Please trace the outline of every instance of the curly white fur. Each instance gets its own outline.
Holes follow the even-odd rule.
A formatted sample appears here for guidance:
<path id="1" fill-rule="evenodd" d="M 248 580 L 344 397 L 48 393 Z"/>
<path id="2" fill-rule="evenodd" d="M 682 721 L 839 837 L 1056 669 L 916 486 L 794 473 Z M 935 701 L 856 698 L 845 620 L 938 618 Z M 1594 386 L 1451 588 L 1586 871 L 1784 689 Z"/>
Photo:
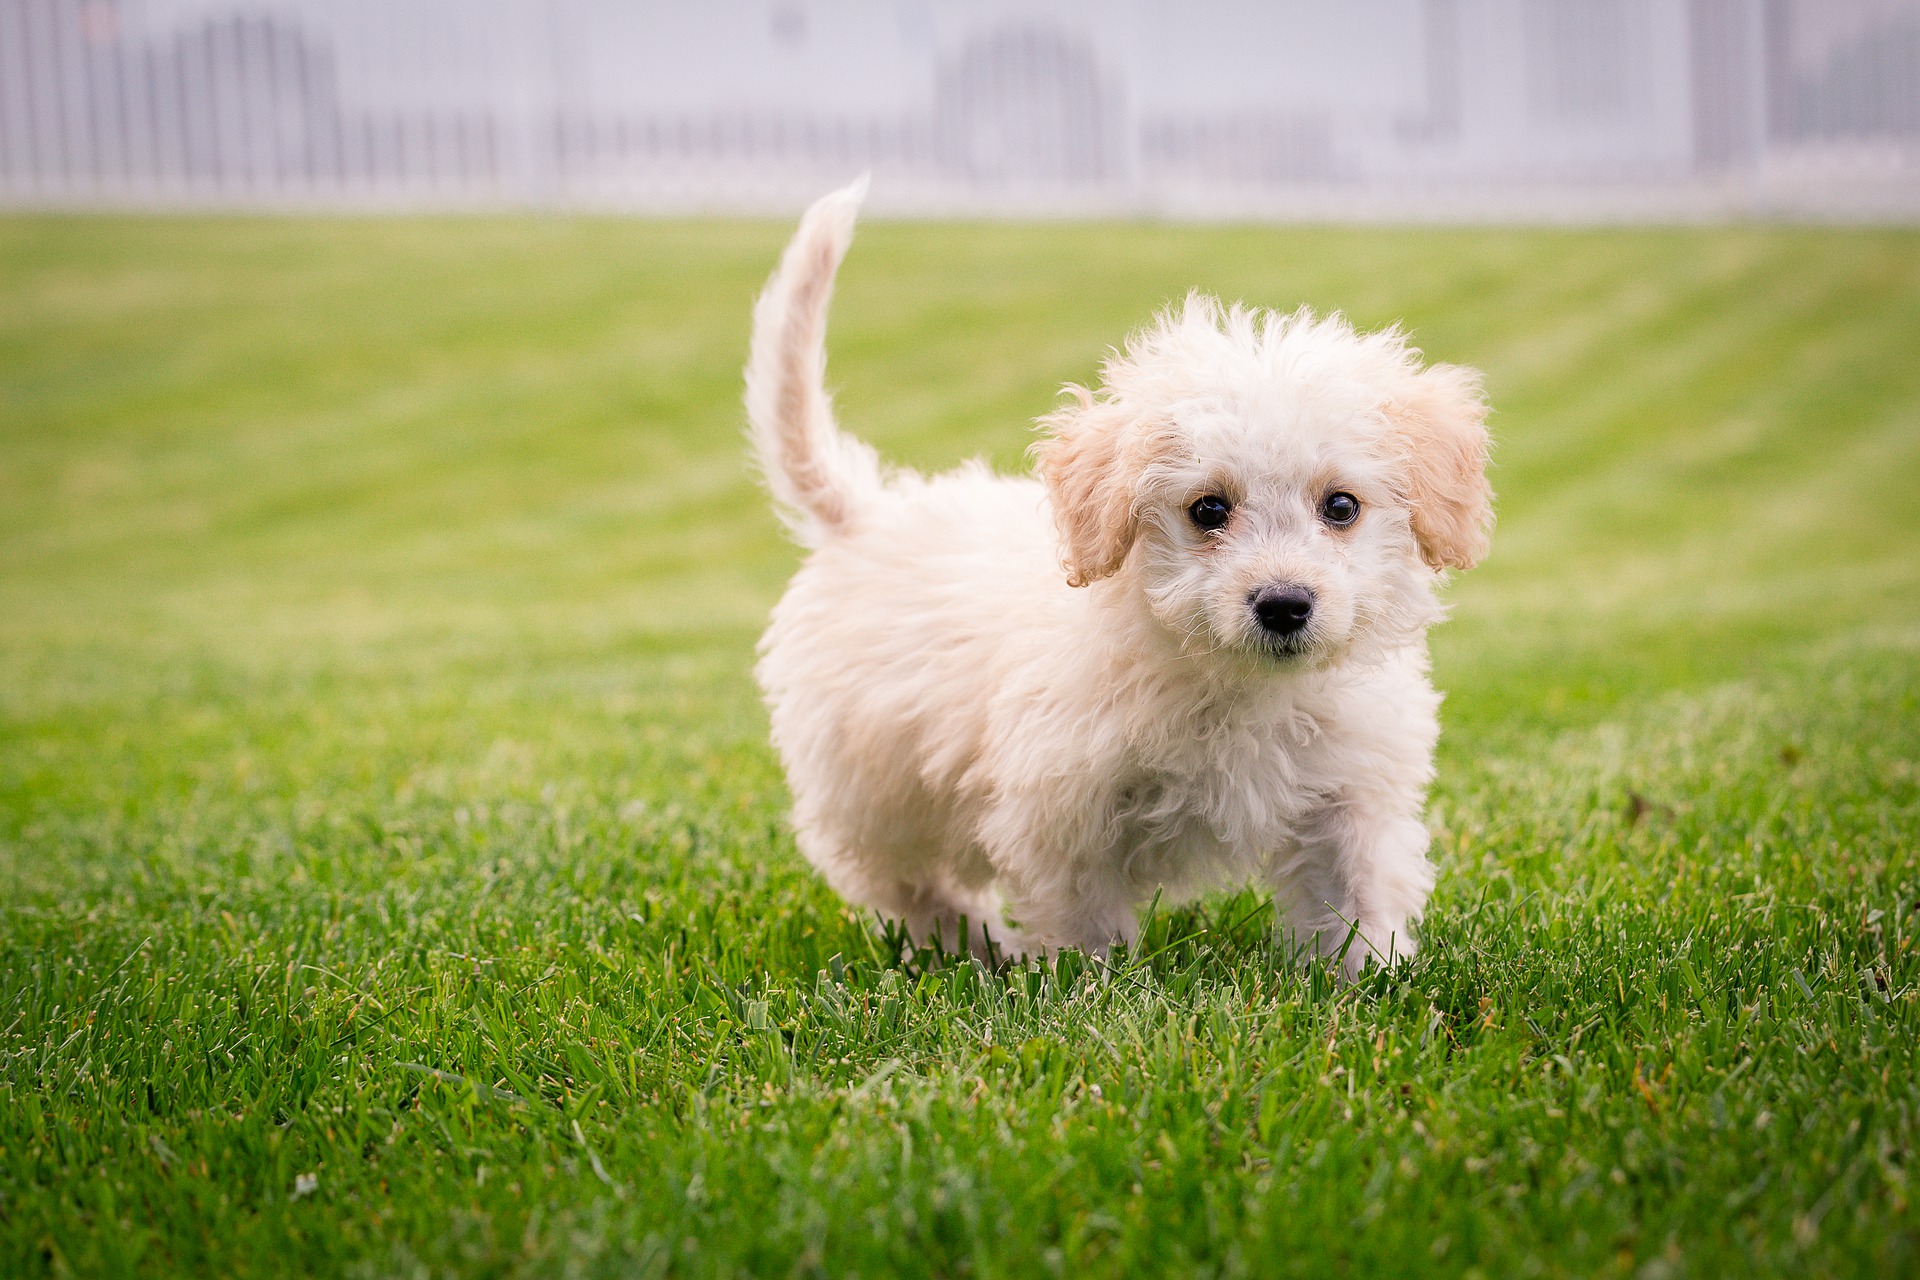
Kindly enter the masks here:
<path id="1" fill-rule="evenodd" d="M 782 513 L 811 552 L 774 612 L 757 667 L 792 792 L 798 845 L 841 895 L 903 921 L 917 938 L 966 939 L 975 949 L 1030 953 L 1132 941 L 1143 903 L 1258 877 L 1273 888 L 1291 936 L 1357 971 L 1370 960 L 1406 957 L 1433 879 L 1422 812 L 1438 729 L 1424 633 L 1442 614 L 1435 587 L 1482 555 L 1491 518 L 1484 402 L 1472 371 L 1422 362 L 1398 331 L 1359 335 L 1338 317 L 1268 313 L 1192 296 L 1107 360 L 1101 386 L 1042 419 L 1037 478 L 1002 478 L 975 462 L 938 477 L 883 472 L 870 448 L 838 431 L 823 385 L 825 316 L 834 273 L 850 241 L 862 186 L 827 195 L 808 212 L 757 308 L 746 398 L 761 467 Z M 1297 634 L 1278 638 L 1255 615 L 1254 597 L 1274 589 L 1312 593 L 1311 617 Z M 1200 529 L 1189 510 L 1205 494 L 1231 504 L 1224 528 Z M 1322 509 L 1334 491 L 1358 498 L 1360 517 L 1341 528 Z"/>

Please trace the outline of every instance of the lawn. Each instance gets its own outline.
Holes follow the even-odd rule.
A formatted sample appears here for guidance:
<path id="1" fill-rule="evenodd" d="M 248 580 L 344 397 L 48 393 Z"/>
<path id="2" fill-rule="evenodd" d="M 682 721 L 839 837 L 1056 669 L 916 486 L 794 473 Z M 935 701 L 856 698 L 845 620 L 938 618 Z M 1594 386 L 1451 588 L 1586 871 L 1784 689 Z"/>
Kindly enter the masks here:
<path id="1" fill-rule="evenodd" d="M 1154 307 L 1194 285 L 1266 305 L 1340 307 L 1367 326 L 1404 320 L 1431 355 L 1480 365 L 1495 400 L 1501 521 L 1492 558 L 1450 588 L 1455 615 L 1433 638 L 1446 727 L 1431 815 L 1441 873 L 1417 962 L 1349 989 L 1287 962 L 1251 892 L 1161 912 L 1111 976 L 1075 960 L 996 974 L 928 955 L 906 964 L 797 857 L 749 671 L 756 633 L 794 560 L 743 467 L 737 390 L 749 302 L 787 230 L 771 224 L 544 219 L 294 220 L 0 218 L 0 1275 L 122 1275 L 1914 1275 L 1920 1261 L 1920 232 L 1867 230 L 1377 230 L 869 224 L 845 270 L 831 345 L 843 419 L 897 460 L 935 468 L 976 453 L 1018 467 L 1032 417 Z"/>

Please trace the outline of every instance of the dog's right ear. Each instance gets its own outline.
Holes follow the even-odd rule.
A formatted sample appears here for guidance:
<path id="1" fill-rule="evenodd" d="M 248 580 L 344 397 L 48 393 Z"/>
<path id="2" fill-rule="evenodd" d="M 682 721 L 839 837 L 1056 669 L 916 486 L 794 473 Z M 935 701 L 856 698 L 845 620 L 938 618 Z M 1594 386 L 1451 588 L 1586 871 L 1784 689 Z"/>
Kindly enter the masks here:
<path id="1" fill-rule="evenodd" d="M 1097 401 L 1084 387 L 1069 385 L 1076 402 L 1038 419 L 1047 436 L 1032 447 L 1038 474 L 1046 486 L 1060 539 L 1069 586 L 1081 587 L 1113 575 L 1121 567 L 1137 535 L 1139 520 L 1134 505 L 1134 481 L 1144 463 L 1144 443 L 1119 405 Z"/>

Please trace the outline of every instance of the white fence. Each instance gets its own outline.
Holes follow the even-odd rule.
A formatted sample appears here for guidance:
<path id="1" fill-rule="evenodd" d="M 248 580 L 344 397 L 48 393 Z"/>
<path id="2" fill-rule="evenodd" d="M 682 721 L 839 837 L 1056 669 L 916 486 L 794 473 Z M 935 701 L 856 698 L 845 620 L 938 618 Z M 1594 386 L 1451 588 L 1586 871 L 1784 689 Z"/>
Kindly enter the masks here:
<path id="1" fill-rule="evenodd" d="M 74 0 L 0 0 L 0 201 L 19 206 L 161 205 L 306 207 L 527 205 L 713 211 L 783 210 L 862 169 L 875 171 L 875 205 L 894 211 L 1378 217 L 1920 217 L 1920 0 L 1051 0 Z"/>

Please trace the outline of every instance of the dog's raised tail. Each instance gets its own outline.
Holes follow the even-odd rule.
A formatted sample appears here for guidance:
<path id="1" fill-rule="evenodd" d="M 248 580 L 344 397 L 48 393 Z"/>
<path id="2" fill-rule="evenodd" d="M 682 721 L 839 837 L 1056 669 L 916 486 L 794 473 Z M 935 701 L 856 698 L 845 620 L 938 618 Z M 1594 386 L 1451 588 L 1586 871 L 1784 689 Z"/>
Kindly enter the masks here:
<path id="1" fill-rule="evenodd" d="M 752 342 L 746 373 L 746 406 L 757 460 L 780 515 L 798 540 L 809 547 L 850 526 L 882 483 L 877 457 L 870 446 L 841 432 L 836 424 L 825 385 L 825 324 L 835 273 L 851 241 L 858 209 L 866 193 L 868 179 L 863 178 L 820 199 L 809 209 L 755 307 Z"/>

